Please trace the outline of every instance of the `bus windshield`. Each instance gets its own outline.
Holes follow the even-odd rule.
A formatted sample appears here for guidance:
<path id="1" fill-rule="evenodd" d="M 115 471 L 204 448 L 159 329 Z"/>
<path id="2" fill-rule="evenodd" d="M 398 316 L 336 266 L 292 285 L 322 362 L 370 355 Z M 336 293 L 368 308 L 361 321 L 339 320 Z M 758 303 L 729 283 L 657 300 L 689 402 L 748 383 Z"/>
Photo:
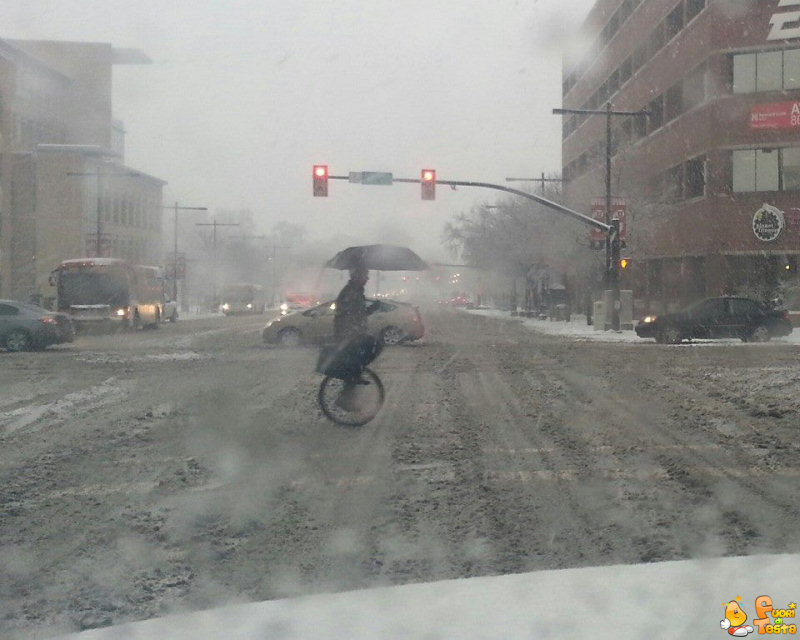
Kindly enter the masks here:
<path id="1" fill-rule="evenodd" d="M 92 305 L 127 306 L 129 298 L 129 285 L 128 280 L 122 272 L 105 269 L 75 271 L 67 270 L 62 271 L 59 278 L 59 299 L 61 308 L 67 308 L 74 305 Z"/>

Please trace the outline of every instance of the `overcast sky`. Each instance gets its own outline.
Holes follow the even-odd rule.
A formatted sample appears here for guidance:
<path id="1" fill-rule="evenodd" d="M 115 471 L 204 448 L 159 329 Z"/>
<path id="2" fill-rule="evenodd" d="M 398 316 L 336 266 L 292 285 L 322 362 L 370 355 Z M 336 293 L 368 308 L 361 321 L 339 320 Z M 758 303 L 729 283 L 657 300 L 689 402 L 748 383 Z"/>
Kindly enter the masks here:
<path id="1" fill-rule="evenodd" d="M 279 219 L 301 224 L 317 239 L 343 232 L 367 242 L 399 239 L 430 255 L 436 251 L 443 224 L 475 203 L 501 197 L 498 192 L 438 187 L 436 202 L 421 202 L 418 185 L 364 186 L 332 180 L 328 198 L 311 197 L 311 168 L 314 163 L 328 163 L 333 176 L 361 170 L 390 171 L 397 177 L 418 178 L 421 168 L 435 168 L 440 179 L 504 182 L 506 177 L 530 177 L 560 171 L 560 118 L 550 113 L 561 101 L 561 58 L 594 0 L 403 0 L 200 0 L 4 0 L 0 5 L 0 38 L 96 41 L 145 50 L 153 65 L 115 68 L 114 114 L 126 124 L 127 165 L 167 180 L 165 202 L 218 209 L 250 208 L 267 231 Z"/>

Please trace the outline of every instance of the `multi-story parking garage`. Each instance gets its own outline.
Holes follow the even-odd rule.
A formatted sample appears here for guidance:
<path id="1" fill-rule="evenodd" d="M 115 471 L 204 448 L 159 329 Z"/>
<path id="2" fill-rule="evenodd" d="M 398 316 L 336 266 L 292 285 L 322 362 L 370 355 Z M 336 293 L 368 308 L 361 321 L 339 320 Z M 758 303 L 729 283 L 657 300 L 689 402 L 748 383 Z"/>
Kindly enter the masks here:
<path id="1" fill-rule="evenodd" d="M 610 103 L 615 111 L 648 110 L 648 117 L 611 117 L 612 195 L 625 201 L 627 212 L 627 252 L 631 265 L 624 275 L 623 287 L 632 288 L 640 306 L 652 309 L 680 304 L 707 295 L 735 292 L 766 298 L 798 285 L 797 270 L 800 251 L 800 0 L 598 0 L 584 23 L 581 36 L 592 46 L 575 60 L 564 62 L 563 106 L 574 109 L 603 109 Z M 563 168 L 569 205 L 584 211 L 605 194 L 607 122 L 603 115 L 575 115 L 563 119 Z"/>

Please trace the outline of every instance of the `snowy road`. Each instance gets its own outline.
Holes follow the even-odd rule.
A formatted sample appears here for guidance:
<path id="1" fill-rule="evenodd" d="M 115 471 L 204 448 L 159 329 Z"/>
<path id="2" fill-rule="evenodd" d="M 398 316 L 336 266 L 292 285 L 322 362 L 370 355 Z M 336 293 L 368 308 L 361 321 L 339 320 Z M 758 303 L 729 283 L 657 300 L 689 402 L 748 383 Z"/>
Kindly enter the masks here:
<path id="1" fill-rule="evenodd" d="M 798 492 L 800 485 L 800 345 L 721 345 L 714 349 L 581 341 L 538 333 L 514 321 L 433 309 L 424 313 L 429 334 L 422 342 L 387 349 L 375 365 L 388 391 L 384 411 L 366 427 L 345 430 L 326 422 L 316 407 L 315 350 L 264 347 L 258 335 L 264 318 L 219 318 L 187 321 L 134 335 L 85 337 L 70 345 L 40 353 L 0 354 L 0 636 L 28 638 L 228 603 L 372 586 L 549 569 L 728 555 L 800 551 Z"/>

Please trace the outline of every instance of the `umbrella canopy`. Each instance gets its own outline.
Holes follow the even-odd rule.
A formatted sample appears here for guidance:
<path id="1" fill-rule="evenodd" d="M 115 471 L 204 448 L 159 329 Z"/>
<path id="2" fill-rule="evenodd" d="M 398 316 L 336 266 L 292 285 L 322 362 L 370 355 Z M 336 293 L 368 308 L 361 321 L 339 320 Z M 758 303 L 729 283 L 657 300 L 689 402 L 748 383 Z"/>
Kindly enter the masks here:
<path id="1" fill-rule="evenodd" d="M 428 265 L 413 251 L 409 248 L 393 245 L 378 244 L 372 245 L 350 247 L 341 251 L 324 265 L 332 269 L 348 270 L 362 265 L 370 270 L 391 271 L 403 271 L 407 270 L 418 271 L 428 269 Z"/>

